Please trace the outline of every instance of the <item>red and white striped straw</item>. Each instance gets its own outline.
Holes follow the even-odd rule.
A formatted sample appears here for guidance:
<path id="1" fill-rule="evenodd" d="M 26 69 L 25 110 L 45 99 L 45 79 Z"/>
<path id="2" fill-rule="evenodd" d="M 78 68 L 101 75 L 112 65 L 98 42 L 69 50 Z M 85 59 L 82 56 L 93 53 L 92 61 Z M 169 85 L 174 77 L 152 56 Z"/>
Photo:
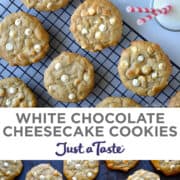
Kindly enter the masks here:
<path id="1" fill-rule="evenodd" d="M 169 5 L 165 7 L 161 9 L 160 9 L 155 12 L 151 14 L 149 14 L 146 16 L 137 20 L 137 24 L 140 25 L 142 25 L 156 17 L 161 14 L 167 15 L 172 9 L 172 7 L 173 6 Z"/>
<path id="2" fill-rule="evenodd" d="M 165 6 L 165 7 L 160 9 L 150 8 L 137 7 L 129 6 L 126 8 L 126 11 L 130 13 L 137 13 L 135 12 L 142 13 L 154 13 L 167 14 L 172 8 L 172 6 L 170 5 L 169 5 Z"/>

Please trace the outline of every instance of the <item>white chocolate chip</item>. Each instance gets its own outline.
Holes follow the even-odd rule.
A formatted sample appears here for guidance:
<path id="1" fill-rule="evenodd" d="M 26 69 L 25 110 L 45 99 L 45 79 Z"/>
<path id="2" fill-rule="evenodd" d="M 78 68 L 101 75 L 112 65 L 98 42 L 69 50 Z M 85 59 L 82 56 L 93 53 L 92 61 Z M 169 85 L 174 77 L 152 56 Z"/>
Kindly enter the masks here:
<path id="1" fill-rule="evenodd" d="M 45 176 L 44 175 L 40 175 L 39 178 L 40 180 L 44 180 L 45 178 Z"/>
<path id="2" fill-rule="evenodd" d="M 65 74 L 64 73 L 61 77 L 61 81 L 64 82 L 68 82 L 69 80 L 69 76 Z"/>
<path id="3" fill-rule="evenodd" d="M 120 66 L 123 68 L 127 68 L 129 65 L 130 64 L 126 61 L 121 61 Z"/>
<path id="4" fill-rule="evenodd" d="M 77 177 L 73 176 L 72 179 L 73 180 L 77 180 Z"/>
<path id="5" fill-rule="evenodd" d="M 87 177 L 92 177 L 93 173 L 92 172 L 88 172 L 87 175 Z"/>
<path id="6" fill-rule="evenodd" d="M 9 175 L 10 173 L 11 175 L 11 171 L 9 169 L 6 173 Z"/>
<path id="7" fill-rule="evenodd" d="M 156 79 L 158 76 L 157 72 L 153 72 L 151 75 L 153 79 Z"/>
<path id="8" fill-rule="evenodd" d="M 164 63 L 160 63 L 158 66 L 160 70 L 164 70 L 165 68 L 165 64 Z"/>
<path id="9" fill-rule="evenodd" d="M 24 94 L 21 92 L 17 94 L 17 98 L 19 99 L 23 99 L 24 98 Z"/>
<path id="10" fill-rule="evenodd" d="M 34 49 L 38 54 L 41 50 L 41 46 L 39 44 L 35 44 L 34 47 Z"/>
<path id="11" fill-rule="evenodd" d="M 135 53 L 136 53 L 138 49 L 136 48 L 138 47 L 132 46 L 131 49 L 132 52 Z"/>
<path id="12" fill-rule="evenodd" d="M 100 24 L 99 26 L 99 30 L 102 32 L 106 31 L 106 26 L 104 24 Z"/>
<path id="13" fill-rule="evenodd" d="M 70 93 L 68 97 L 70 100 L 75 99 L 75 97 L 76 97 L 74 93 Z"/>
<path id="14" fill-rule="evenodd" d="M 6 46 L 6 50 L 8 51 L 12 51 L 14 49 L 13 44 L 9 43 L 7 43 Z"/>
<path id="15" fill-rule="evenodd" d="M 100 33 L 102 32 L 98 31 L 95 33 L 95 39 L 100 39 L 102 34 Z"/>
<path id="16" fill-rule="evenodd" d="M 18 26 L 21 24 L 21 19 L 16 19 L 15 21 L 15 25 Z"/>
<path id="17" fill-rule="evenodd" d="M 151 72 L 152 68 L 150 66 L 146 65 L 141 68 L 142 73 L 147 74 L 149 74 Z"/>
<path id="18" fill-rule="evenodd" d="M 95 13 L 95 9 L 93 7 L 89 7 L 91 8 L 88 8 L 88 14 L 90 15 L 94 15 Z"/>
<path id="19" fill-rule="evenodd" d="M 6 91 L 2 88 L 0 88 L 0 97 L 3 96 L 4 96 L 5 92 Z"/>
<path id="20" fill-rule="evenodd" d="M 116 20 L 116 19 L 117 18 L 113 17 L 109 19 L 109 21 L 111 25 L 115 24 Z"/>
<path id="21" fill-rule="evenodd" d="M 76 169 L 80 169 L 81 168 L 81 164 L 76 164 L 75 167 Z"/>
<path id="22" fill-rule="evenodd" d="M 138 87 L 140 86 L 140 83 L 138 79 L 133 79 L 132 84 L 133 86 Z"/>
<path id="23" fill-rule="evenodd" d="M 9 33 L 10 38 L 11 37 L 14 37 L 15 35 L 15 33 L 12 29 Z"/>
<path id="24" fill-rule="evenodd" d="M 13 94 L 17 92 L 17 89 L 13 87 L 10 87 L 8 90 L 9 94 Z"/>
<path id="25" fill-rule="evenodd" d="M 88 34 L 88 30 L 85 28 L 84 27 L 81 31 L 81 32 L 83 35 Z"/>
<path id="26" fill-rule="evenodd" d="M 47 5 L 47 7 L 49 10 L 52 6 L 52 3 L 50 1 Z"/>
<path id="27" fill-rule="evenodd" d="M 29 28 L 25 29 L 25 32 L 24 32 L 26 36 L 30 36 L 32 34 L 32 30 Z"/>
<path id="28" fill-rule="evenodd" d="M 9 165 L 9 163 L 7 162 L 5 162 L 3 163 L 4 167 L 8 167 Z"/>
<path id="29" fill-rule="evenodd" d="M 55 70 L 59 70 L 61 67 L 61 63 L 56 63 L 54 67 Z"/>
<path id="30" fill-rule="evenodd" d="M 88 73 L 84 73 L 83 78 L 84 81 L 88 82 L 89 81 L 89 77 Z"/>
<path id="31" fill-rule="evenodd" d="M 5 103 L 8 108 L 11 104 L 11 100 L 9 99 L 7 99 Z"/>
<path id="32" fill-rule="evenodd" d="M 66 161 L 68 165 L 70 165 L 74 162 L 72 160 L 68 160 Z"/>
<path id="33" fill-rule="evenodd" d="M 170 167 L 170 169 L 174 169 L 176 167 L 173 163 Z"/>
<path id="34" fill-rule="evenodd" d="M 143 55 L 139 55 L 137 58 L 138 63 L 139 62 L 143 62 L 145 58 L 144 57 Z"/>

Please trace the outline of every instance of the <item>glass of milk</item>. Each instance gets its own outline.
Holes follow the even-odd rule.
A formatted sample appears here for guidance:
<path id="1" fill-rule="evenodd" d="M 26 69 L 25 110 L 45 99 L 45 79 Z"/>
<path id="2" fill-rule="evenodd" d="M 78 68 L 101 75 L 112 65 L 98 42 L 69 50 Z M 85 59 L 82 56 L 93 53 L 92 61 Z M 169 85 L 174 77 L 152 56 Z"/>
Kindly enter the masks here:
<path id="1" fill-rule="evenodd" d="M 157 22 L 163 27 L 168 30 L 173 31 L 180 31 L 180 0 L 152 0 L 152 7 L 158 9 L 160 9 L 168 5 L 172 5 L 173 7 L 172 11 L 169 14 L 165 15 L 160 15 L 156 17 Z"/>

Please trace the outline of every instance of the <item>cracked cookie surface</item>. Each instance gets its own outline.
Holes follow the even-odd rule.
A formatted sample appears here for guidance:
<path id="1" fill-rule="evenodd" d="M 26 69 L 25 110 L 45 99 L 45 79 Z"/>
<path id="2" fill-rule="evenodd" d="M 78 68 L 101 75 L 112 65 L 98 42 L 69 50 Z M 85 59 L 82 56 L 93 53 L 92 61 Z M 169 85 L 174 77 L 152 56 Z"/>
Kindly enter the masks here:
<path id="1" fill-rule="evenodd" d="M 38 19 L 35 17 L 24 12 L 18 11 L 20 12 L 14 13 L 13 13 L 5 17 L 4 19 L 0 24 L 0 57 L 1 57 L 8 61 L 9 64 L 13 66 L 17 65 L 21 66 L 25 66 L 37 62 L 43 58 L 47 52 L 49 48 L 49 36 Z"/>
<path id="2" fill-rule="evenodd" d="M 120 78 L 122 82 L 125 86 L 128 89 L 139 95 L 144 96 L 154 96 L 160 92 L 161 90 L 167 86 L 170 75 L 172 71 L 172 67 L 170 61 L 168 57 L 163 51 L 160 47 L 160 46 L 154 43 L 145 41 L 135 41 L 131 43 L 131 46 L 124 50 L 122 53 L 118 67 Z"/>
<path id="3" fill-rule="evenodd" d="M 100 2 L 96 0 L 86 0 L 77 8 L 71 18 L 71 20 L 70 29 L 76 40 L 80 45 L 82 48 L 93 52 L 102 50 L 104 48 L 117 45 L 121 38 L 122 34 L 122 22 L 121 15 L 119 11 L 110 1 L 106 0 L 101 0 L 101 2 Z"/>
<path id="4" fill-rule="evenodd" d="M 152 160 L 151 162 L 156 169 L 156 170 L 160 171 L 167 176 L 175 175 L 180 173 L 180 160 Z"/>
<path id="5" fill-rule="evenodd" d="M 11 77 L 12 78 L 7 78 L 0 80 L 0 107 L 35 107 L 37 104 L 36 98 L 35 96 L 26 84 L 21 80 L 17 78 Z"/>
<path id="6" fill-rule="evenodd" d="M 135 167 L 139 161 L 135 160 L 106 160 L 105 163 L 106 161 L 106 165 L 109 169 L 116 170 L 120 170 L 126 172 Z"/>
<path id="7" fill-rule="evenodd" d="M 35 8 L 36 10 L 43 11 L 54 11 L 64 7 L 68 4 L 69 0 L 22 0 L 23 3 L 29 8 Z"/>
<path id="8" fill-rule="evenodd" d="M 59 56 L 55 58 L 46 70 L 44 74 L 44 83 L 47 90 L 50 95 L 55 99 L 59 101 L 66 102 L 77 102 L 82 100 L 86 98 L 92 90 L 94 86 L 94 69 L 92 64 L 85 58 L 77 54 L 69 52 L 62 52 Z"/>
<path id="9" fill-rule="evenodd" d="M 33 167 L 27 174 L 25 180 L 63 180 L 62 174 L 51 166 L 49 165 L 51 164 L 40 164 L 38 165 Z"/>
<path id="10" fill-rule="evenodd" d="M 67 160 L 69 161 L 64 161 L 64 165 L 63 170 L 64 174 L 67 179 L 68 180 L 91 180 L 95 179 L 99 171 L 99 161 L 91 160 L 92 161 L 84 160 Z"/>
<path id="11" fill-rule="evenodd" d="M 23 166 L 22 161 L 16 160 L 1 160 L 0 163 L 0 179 L 3 180 L 14 180 L 16 176 L 17 176 L 21 173 Z"/>
<path id="12" fill-rule="evenodd" d="M 152 172 L 142 169 L 135 171 L 132 175 L 128 176 L 127 180 L 143 180 L 141 179 L 146 180 L 160 180 L 160 179 L 159 175 L 153 172 Z"/>
<path id="13" fill-rule="evenodd" d="M 133 100 L 129 98 L 123 97 L 108 97 L 104 99 L 98 104 L 97 105 L 96 107 L 140 107 L 142 106 Z"/>

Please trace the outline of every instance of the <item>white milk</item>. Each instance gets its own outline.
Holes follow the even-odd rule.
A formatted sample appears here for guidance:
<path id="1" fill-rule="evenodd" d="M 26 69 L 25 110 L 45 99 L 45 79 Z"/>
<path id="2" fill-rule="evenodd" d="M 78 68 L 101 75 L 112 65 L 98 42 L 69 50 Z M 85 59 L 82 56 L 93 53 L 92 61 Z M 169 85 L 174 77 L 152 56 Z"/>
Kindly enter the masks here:
<path id="1" fill-rule="evenodd" d="M 172 5 L 173 7 L 172 11 L 169 14 L 165 15 L 160 15 L 156 18 L 161 25 L 168 29 L 178 31 L 176 30 L 180 30 L 180 0 L 154 0 L 153 5 L 154 8 L 159 8 L 159 9 L 166 6 L 167 5 Z"/>

